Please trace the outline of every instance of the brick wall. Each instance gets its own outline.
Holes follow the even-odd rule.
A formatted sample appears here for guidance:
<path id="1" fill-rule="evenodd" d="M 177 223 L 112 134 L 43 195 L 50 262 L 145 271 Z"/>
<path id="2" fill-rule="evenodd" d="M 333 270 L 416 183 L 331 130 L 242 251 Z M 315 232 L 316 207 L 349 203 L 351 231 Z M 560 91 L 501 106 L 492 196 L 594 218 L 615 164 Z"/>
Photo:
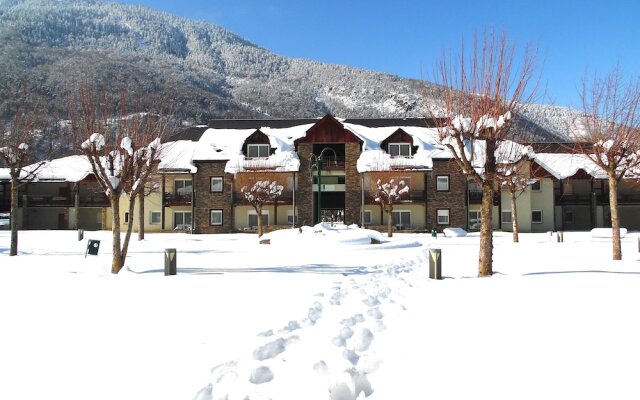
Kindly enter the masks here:
<path id="1" fill-rule="evenodd" d="M 426 220 L 426 226 L 428 230 L 435 229 L 438 231 L 448 227 L 460 227 L 466 229 L 467 225 L 466 192 L 466 181 L 465 177 L 459 170 L 456 164 L 451 160 L 439 160 L 433 159 L 433 172 L 425 174 L 426 180 L 427 205 Z M 438 175 L 442 175 L 449 176 L 449 191 L 445 192 L 441 191 L 436 191 L 436 180 Z M 450 221 L 449 225 L 437 225 L 437 209 L 448 209 Z"/>
<path id="2" fill-rule="evenodd" d="M 197 162 L 198 172 L 195 176 L 194 189 L 195 193 L 194 204 L 194 215 L 193 217 L 195 225 L 194 233 L 227 233 L 232 231 L 233 227 L 232 205 L 233 176 L 224 172 L 226 161 L 213 161 L 209 162 Z M 221 209 L 223 213 L 223 225 L 213 226 L 210 223 L 210 209 Z M 223 177 L 223 191 L 211 193 L 211 177 L 215 176 Z"/>

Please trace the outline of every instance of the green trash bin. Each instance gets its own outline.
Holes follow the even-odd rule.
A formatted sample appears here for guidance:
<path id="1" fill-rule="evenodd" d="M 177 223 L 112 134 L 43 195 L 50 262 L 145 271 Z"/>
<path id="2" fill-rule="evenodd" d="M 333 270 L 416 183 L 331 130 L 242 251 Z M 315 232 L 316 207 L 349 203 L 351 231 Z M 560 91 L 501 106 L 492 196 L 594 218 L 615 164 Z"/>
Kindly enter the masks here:
<path id="1" fill-rule="evenodd" d="M 98 255 L 98 253 L 100 245 L 100 240 L 95 240 L 89 239 L 88 242 L 87 246 L 87 250 L 85 256 L 85 258 L 87 254 L 92 255 Z"/>

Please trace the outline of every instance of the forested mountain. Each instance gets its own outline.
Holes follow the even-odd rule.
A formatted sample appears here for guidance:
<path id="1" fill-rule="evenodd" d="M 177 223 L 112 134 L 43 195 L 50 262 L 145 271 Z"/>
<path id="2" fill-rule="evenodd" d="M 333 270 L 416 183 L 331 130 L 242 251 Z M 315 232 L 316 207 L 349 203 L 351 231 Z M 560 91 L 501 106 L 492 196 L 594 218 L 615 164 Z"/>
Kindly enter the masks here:
<path id="1" fill-rule="evenodd" d="M 221 27 L 202 21 L 189 20 L 145 7 L 92 0 L 0 0 L 0 87 L 11 87 L 19 79 L 27 77 L 49 101 L 52 111 L 64 115 L 66 94 L 74 92 L 83 76 L 117 93 L 120 86 L 146 93 L 159 93 L 171 100 L 175 113 L 184 124 L 206 123 L 210 118 L 286 118 L 317 117 L 327 113 L 345 117 L 388 117 L 421 116 L 426 115 L 425 102 L 434 108 L 439 104 L 438 85 L 354 68 L 280 56 L 247 41 Z M 554 129 L 562 124 L 544 122 L 554 120 L 554 107 L 541 106 L 530 109 L 529 116 L 543 126 Z M 0 104 L 0 110 L 6 110 L 5 104 Z"/>

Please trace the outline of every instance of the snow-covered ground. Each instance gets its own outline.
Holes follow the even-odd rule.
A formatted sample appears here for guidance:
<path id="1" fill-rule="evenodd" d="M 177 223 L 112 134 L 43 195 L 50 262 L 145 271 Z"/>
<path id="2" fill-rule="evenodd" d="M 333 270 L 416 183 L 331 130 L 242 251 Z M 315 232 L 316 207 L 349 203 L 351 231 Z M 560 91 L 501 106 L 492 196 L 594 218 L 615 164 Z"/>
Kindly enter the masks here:
<path id="1" fill-rule="evenodd" d="M 126 269 L 116 276 L 110 274 L 110 232 L 87 232 L 81 242 L 74 231 L 20 231 L 19 257 L 8 257 L 9 232 L 0 230 L 0 399 L 276 399 L 524 399 L 634 399 L 639 397 L 640 355 L 640 256 L 636 231 L 623 238 L 623 261 L 612 262 L 610 239 L 593 238 L 587 233 L 565 232 L 563 244 L 545 234 L 521 234 L 521 243 L 513 244 L 509 233 L 495 233 L 495 276 L 477 279 L 478 234 L 449 238 L 397 233 L 392 239 L 361 229 L 332 229 L 324 227 L 270 233 L 271 244 L 260 244 L 253 234 L 206 235 L 148 234 L 143 242 L 132 241 Z M 428 280 L 428 248 L 441 248 L 444 280 Z M 164 248 L 177 248 L 178 276 L 164 277 Z M 88 238 L 101 240 L 99 256 L 84 256 Z M 371 236 L 384 241 L 371 245 Z"/>

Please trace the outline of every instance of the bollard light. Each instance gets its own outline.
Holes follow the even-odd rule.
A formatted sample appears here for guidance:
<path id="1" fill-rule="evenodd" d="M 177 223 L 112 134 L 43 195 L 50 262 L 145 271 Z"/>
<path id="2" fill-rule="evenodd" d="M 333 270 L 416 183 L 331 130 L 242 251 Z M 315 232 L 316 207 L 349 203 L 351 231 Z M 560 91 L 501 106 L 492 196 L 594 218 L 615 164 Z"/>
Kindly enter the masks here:
<path id="1" fill-rule="evenodd" d="M 441 249 L 429 249 L 429 279 L 435 279 L 442 280 L 441 267 L 441 263 L 442 259 L 441 254 Z"/>
<path id="2" fill-rule="evenodd" d="M 165 251 L 165 259 L 164 270 L 165 276 L 173 275 L 177 275 L 177 253 L 175 248 L 166 248 Z"/>

